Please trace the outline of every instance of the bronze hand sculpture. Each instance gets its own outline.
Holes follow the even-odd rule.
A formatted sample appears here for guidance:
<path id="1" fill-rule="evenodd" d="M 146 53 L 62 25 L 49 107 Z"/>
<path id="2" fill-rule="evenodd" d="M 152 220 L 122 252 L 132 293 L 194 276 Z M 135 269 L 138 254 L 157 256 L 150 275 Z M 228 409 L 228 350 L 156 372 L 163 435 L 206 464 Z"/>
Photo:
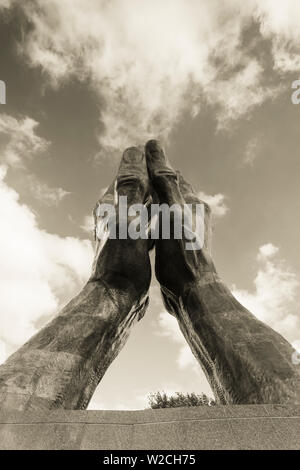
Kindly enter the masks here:
<path id="1" fill-rule="evenodd" d="M 0 368 L 0 408 L 7 409 L 29 410 L 62 408 L 69 409 L 85 409 L 104 373 L 125 343 L 133 324 L 144 315 L 148 302 L 148 293 L 151 277 L 151 272 L 148 251 L 148 240 L 114 239 L 109 238 L 103 243 L 97 239 L 92 274 L 87 283 L 76 297 L 72 299 L 54 319 L 7 360 Z M 149 198 L 149 183 L 144 152 L 136 148 L 129 148 L 124 152 L 116 179 L 98 203 L 111 203 L 117 205 L 120 195 L 127 196 L 129 204 L 146 202 Z"/>
<path id="2" fill-rule="evenodd" d="M 269 327 L 258 320 L 236 300 L 217 274 L 210 252 L 211 236 L 209 207 L 205 204 L 205 233 L 203 250 L 186 251 L 181 240 L 165 240 L 161 237 L 156 243 L 156 275 L 161 285 L 162 294 L 167 310 L 177 318 L 180 328 L 197 359 L 200 363 L 212 388 L 217 402 L 224 404 L 234 403 L 238 404 L 263 403 L 300 403 L 300 382 L 299 367 L 293 365 L 291 359 L 293 348 L 284 338 Z M 203 202 L 198 199 L 191 186 L 167 164 L 164 152 L 157 141 L 149 141 L 146 146 L 146 156 L 151 182 L 160 202 L 168 205 L 189 203 L 194 204 Z"/>
<path id="3" fill-rule="evenodd" d="M 84 409 L 108 367 L 124 345 L 134 322 L 142 318 L 147 308 L 151 271 L 148 251 L 154 244 L 145 237 L 134 239 L 119 236 L 122 224 L 131 222 L 132 217 L 127 213 L 125 221 L 116 216 L 116 238 L 109 237 L 109 225 L 102 220 L 98 210 L 101 205 L 108 204 L 118 209 L 122 196 L 127 197 L 128 205 L 139 204 L 149 209 L 152 200 L 168 206 L 190 204 L 192 225 L 197 237 L 195 205 L 204 204 L 204 220 L 203 245 L 201 249 L 185 250 L 185 240 L 172 237 L 174 218 L 170 218 L 171 236 L 168 240 L 161 236 L 155 241 L 156 259 L 155 269 L 167 310 L 177 318 L 180 327 L 195 356 L 204 370 L 218 403 L 300 403 L 300 373 L 291 360 L 293 348 L 283 337 L 259 321 L 236 300 L 218 276 L 211 257 L 210 211 L 208 205 L 199 200 L 192 188 L 167 162 L 163 151 L 157 141 L 148 141 L 144 151 L 133 146 L 124 152 L 116 178 L 96 206 L 94 213 L 97 231 L 95 253 L 92 275 L 80 293 L 64 307 L 60 314 L 7 360 L 0 368 L 0 406 L 4 409 L 30 410 L 63 408 L 68 409 Z"/>

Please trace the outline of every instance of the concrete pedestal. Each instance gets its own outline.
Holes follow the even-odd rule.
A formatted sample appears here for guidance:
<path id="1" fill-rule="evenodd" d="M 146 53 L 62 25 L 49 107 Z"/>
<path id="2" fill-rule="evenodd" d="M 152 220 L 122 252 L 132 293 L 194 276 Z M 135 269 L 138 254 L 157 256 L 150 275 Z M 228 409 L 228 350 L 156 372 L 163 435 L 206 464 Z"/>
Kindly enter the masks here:
<path id="1" fill-rule="evenodd" d="M 300 406 L 264 405 L 234 406 L 223 406 L 130 411 L 70 411 L 66 410 L 54 411 L 18 412 L 0 413 L 0 449 L 66 449 L 149 450 L 238 449 L 300 449 Z"/>

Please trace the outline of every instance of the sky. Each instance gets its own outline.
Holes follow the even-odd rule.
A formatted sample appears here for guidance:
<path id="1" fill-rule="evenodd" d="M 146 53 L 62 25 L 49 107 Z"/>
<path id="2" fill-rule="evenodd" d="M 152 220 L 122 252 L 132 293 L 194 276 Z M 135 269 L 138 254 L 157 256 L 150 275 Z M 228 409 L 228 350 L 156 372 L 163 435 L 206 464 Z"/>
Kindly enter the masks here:
<path id="1" fill-rule="evenodd" d="M 299 242 L 300 228 L 299 141 L 300 105 L 292 104 L 293 82 L 300 79 L 300 5 L 298 0 L 205 0 L 111 0 L 22 0 L 0 0 L 0 79 L 6 83 L 6 104 L 0 104 L 0 362 L 4 360 L 58 313 L 62 306 L 76 294 L 88 279 L 93 257 L 91 213 L 97 199 L 114 177 L 121 154 L 127 146 L 144 144 L 149 138 L 160 138 L 173 166 L 181 171 L 202 198 L 210 204 L 214 213 L 213 256 L 218 272 L 237 298 L 260 319 L 268 324 L 296 346 L 300 344 L 299 294 L 300 266 Z M 138 409 L 148 407 L 147 396 L 157 391 L 211 393 L 203 372 L 187 346 L 174 318 L 166 312 L 160 298 L 159 287 L 153 276 L 150 292 L 150 306 L 145 316 L 135 327 L 126 345 L 105 375 L 92 399 L 88 409 Z"/>

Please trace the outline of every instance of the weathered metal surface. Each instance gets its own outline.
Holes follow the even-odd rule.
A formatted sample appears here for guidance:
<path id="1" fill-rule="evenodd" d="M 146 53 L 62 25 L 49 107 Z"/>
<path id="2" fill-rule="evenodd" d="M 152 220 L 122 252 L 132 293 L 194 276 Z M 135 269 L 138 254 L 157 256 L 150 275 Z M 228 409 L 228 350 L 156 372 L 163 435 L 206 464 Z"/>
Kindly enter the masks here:
<path id="1" fill-rule="evenodd" d="M 98 202 L 94 212 L 96 227 L 101 233 L 101 240 L 96 236 L 95 258 L 90 279 L 80 293 L 51 322 L 7 360 L 0 368 L 0 407 L 4 410 L 85 409 L 95 389 L 108 367 L 124 345 L 133 324 L 144 315 L 148 302 L 148 295 L 151 273 L 148 251 L 152 244 L 146 239 L 112 239 L 108 237 L 107 227 L 99 215 L 99 204 L 113 204 L 118 207 L 120 196 L 126 196 L 128 205 L 141 203 L 147 206 L 152 199 L 170 206 L 177 203 L 181 207 L 187 204 L 195 205 L 202 203 L 188 183 L 167 164 L 163 150 L 156 141 L 149 141 L 146 147 L 146 156 L 141 149 L 132 147 L 124 152 L 116 179 Z M 161 237 L 155 241 L 156 253 L 156 275 L 160 283 L 164 301 L 168 311 L 176 317 L 183 333 L 195 356 L 203 368 L 218 402 L 224 404 L 269 403 L 300 404 L 300 369 L 292 363 L 293 348 L 283 337 L 258 320 L 236 300 L 217 274 L 211 255 L 211 228 L 209 207 L 204 203 L 204 247 L 200 250 L 186 250 L 184 239 L 165 239 Z M 195 223 L 196 212 L 192 209 L 193 231 L 199 226 Z M 117 232 L 124 221 L 119 218 L 117 222 Z M 130 223 L 132 218 L 127 215 L 125 222 Z"/>
<path id="2" fill-rule="evenodd" d="M 132 325 L 144 315 L 148 302 L 148 292 L 151 274 L 147 240 L 114 240 L 106 237 L 104 243 L 96 239 L 95 258 L 91 277 L 80 293 L 64 307 L 61 313 L 7 360 L 0 368 L 0 409 L 28 410 L 61 408 L 72 409 L 85 409 L 95 389 L 106 370 L 123 346 L 129 334 Z M 146 202 L 149 196 L 148 178 L 144 152 L 136 148 L 130 148 L 124 152 L 116 180 L 109 188 L 100 201 L 118 203 L 118 196 L 126 194 L 129 204 Z"/>
<path id="3" fill-rule="evenodd" d="M 210 212 L 209 207 L 205 204 L 205 242 L 202 250 L 189 251 L 184 248 L 184 240 L 169 240 L 159 239 L 156 243 L 156 275 L 161 285 L 162 294 L 168 311 L 176 317 L 180 327 L 192 351 L 204 370 L 217 400 L 222 404 L 231 403 L 300 403 L 300 375 L 299 366 L 293 365 L 292 360 L 293 348 L 282 336 L 260 321 L 238 302 L 224 284 L 217 273 L 211 255 L 211 245 Z M 160 202 L 168 205 L 189 203 L 194 204 L 202 203 L 188 183 L 168 165 L 163 150 L 156 141 L 149 141 L 146 147 L 146 154 L 148 169 L 152 184 Z"/>

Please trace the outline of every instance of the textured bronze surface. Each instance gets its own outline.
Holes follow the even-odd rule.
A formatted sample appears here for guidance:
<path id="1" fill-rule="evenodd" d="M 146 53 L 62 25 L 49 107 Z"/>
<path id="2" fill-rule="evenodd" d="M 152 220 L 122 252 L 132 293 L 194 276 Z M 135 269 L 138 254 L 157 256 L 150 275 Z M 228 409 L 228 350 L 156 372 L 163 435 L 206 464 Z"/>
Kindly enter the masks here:
<path id="1" fill-rule="evenodd" d="M 167 162 L 163 151 L 158 142 L 152 140 L 147 143 L 145 151 L 135 147 L 129 148 L 124 152 L 117 176 L 104 195 L 98 202 L 94 211 L 95 225 L 102 230 L 101 240 L 96 236 L 95 256 L 91 277 L 80 293 L 64 307 L 60 314 L 7 360 L 0 368 L 0 407 L 4 410 L 85 409 L 96 387 L 107 369 L 125 343 L 133 324 L 144 316 L 148 303 L 148 295 L 151 273 L 148 251 L 152 244 L 146 239 L 108 239 L 107 226 L 101 223 L 97 209 L 100 204 L 113 204 L 118 208 L 120 196 L 127 196 L 128 206 L 138 203 L 148 206 L 152 200 L 170 205 L 192 204 L 191 217 L 194 225 L 196 204 L 204 204 L 204 247 L 200 250 L 185 250 L 185 239 L 159 239 L 155 241 L 156 255 L 156 274 L 167 310 L 177 318 L 180 328 L 206 375 L 219 404 L 252 404 L 271 403 L 300 404 L 300 379 L 299 368 L 291 363 L 293 348 L 283 337 L 258 320 L 233 297 L 218 275 L 211 257 L 211 233 L 210 210 L 208 205 L 199 200 L 192 187 Z M 117 233 L 120 225 L 124 221 L 117 219 Z M 127 223 L 132 219 L 127 216 Z"/>
<path id="2" fill-rule="evenodd" d="M 108 367 L 124 345 L 133 324 L 144 315 L 148 302 L 148 292 L 151 274 L 147 240 L 116 240 L 107 238 L 103 243 L 96 239 L 95 256 L 92 275 L 80 293 L 64 307 L 60 314 L 7 360 L 0 368 L 0 409 L 30 410 L 63 408 L 70 409 L 85 409 L 95 389 Z M 116 179 L 98 203 L 107 202 L 118 204 L 118 196 L 123 195 L 128 197 L 128 205 L 136 203 L 145 203 L 149 196 L 148 178 L 144 152 L 137 148 L 129 148 L 124 152 Z"/>
<path id="3" fill-rule="evenodd" d="M 197 359 L 203 368 L 217 400 L 221 403 L 300 403 L 300 382 L 299 367 L 292 364 L 291 356 L 294 350 L 282 336 L 258 320 L 236 300 L 217 274 L 211 255 L 211 247 L 210 210 L 206 203 L 205 208 L 205 242 L 202 250 L 188 252 L 184 247 L 184 240 L 169 240 L 159 239 L 156 243 L 156 275 L 161 285 L 162 294 L 167 310 L 177 318 L 180 328 Z M 168 205 L 189 203 L 196 204 L 201 202 L 189 184 L 168 165 L 164 152 L 157 141 L 150 141 L 146 146 L 146 157 L 152 184 L 160 202 Z"/>

